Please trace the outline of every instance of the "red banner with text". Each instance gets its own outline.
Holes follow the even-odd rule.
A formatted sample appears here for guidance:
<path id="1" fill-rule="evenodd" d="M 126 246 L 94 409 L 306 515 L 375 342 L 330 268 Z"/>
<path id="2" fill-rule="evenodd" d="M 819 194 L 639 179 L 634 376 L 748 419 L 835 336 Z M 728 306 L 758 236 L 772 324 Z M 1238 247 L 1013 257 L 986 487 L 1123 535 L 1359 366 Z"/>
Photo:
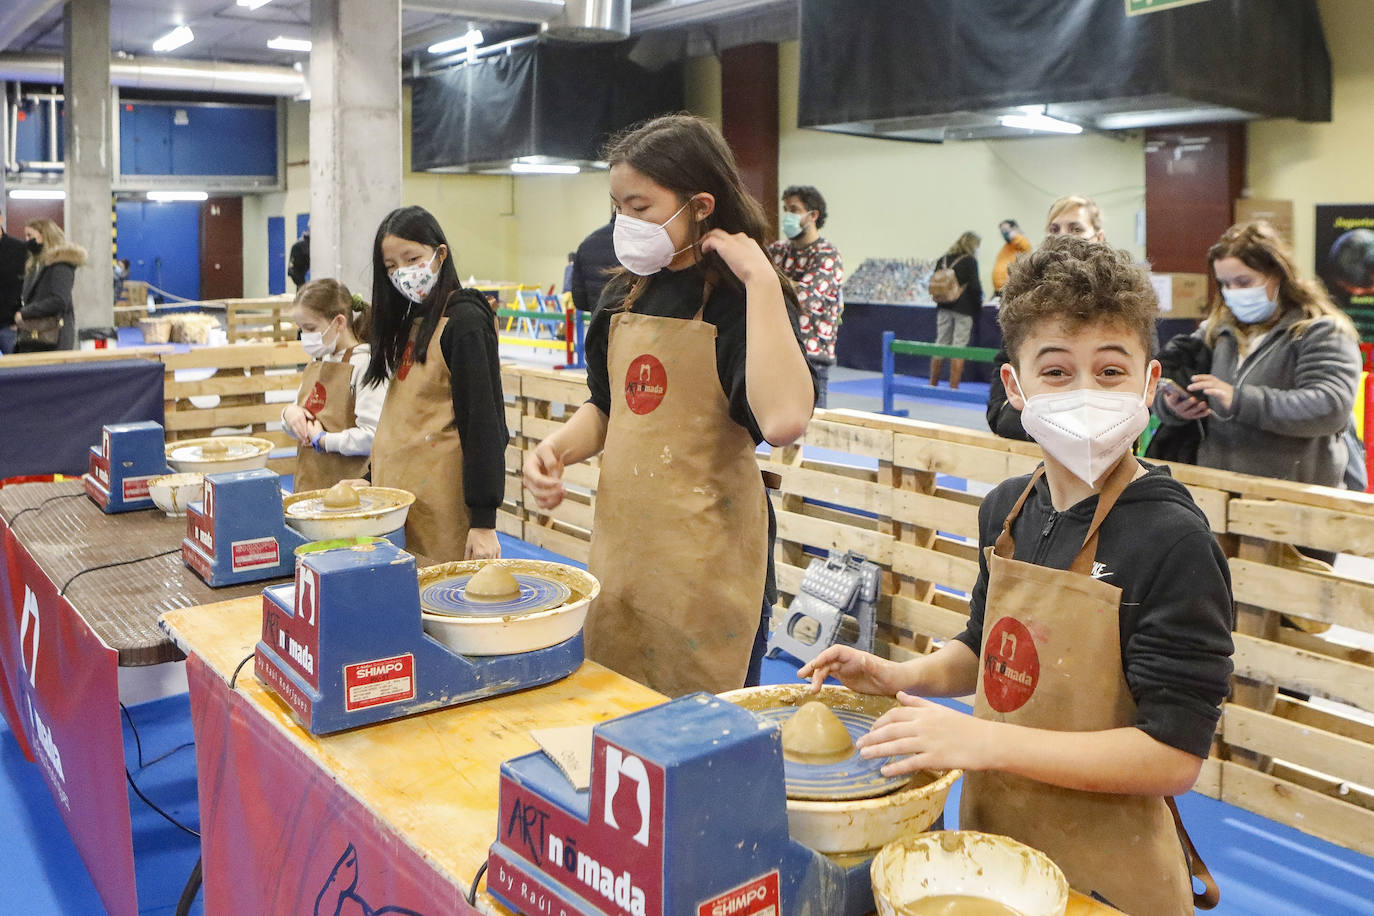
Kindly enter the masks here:
<path id="1" fill-rule="evenodd" d="M 465 916 L 479 912 L 465 902 L 467 875 L 458 881 L 446 878 L 339 785 L 334 775 L 309 758 L 193 653 L 186 661 L 196 746 L 202 836 L 204 905 L 206 913 L 286 913 L 325 916 L 354 913 L 384 913 L 402 916 Z"/>
<path id="2" fill-rule="evenodd" d="M 0 518 L 0 710 L 26 759 L 30 762 L 35 762 L 15 699 L 15 680 L 14 673 L 19 667 L 19 653 L 16 647 L 19 643 L 19 635 L 15 623 L 19 618 L 13 607 L 9 577 L 6 545 L 9 535 L 9 526 Z"/>
<path id="3" fill-rule="evenodd" d="M 10 529 L 3 530 L 6 597 L 0 635 L 0 661 L 11 692 L 10 700 L 36 761 L 107 911 L 115 916 L 138 914 L 130 818 L 118 700 L 117 653 L 102 642 L 38 566 Z"/>

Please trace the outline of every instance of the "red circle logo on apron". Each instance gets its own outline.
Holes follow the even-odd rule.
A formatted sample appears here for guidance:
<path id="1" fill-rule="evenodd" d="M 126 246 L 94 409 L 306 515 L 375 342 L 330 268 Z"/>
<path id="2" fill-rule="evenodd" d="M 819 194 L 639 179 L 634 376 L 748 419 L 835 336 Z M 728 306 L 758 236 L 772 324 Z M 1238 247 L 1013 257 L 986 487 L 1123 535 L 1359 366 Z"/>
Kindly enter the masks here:
<path id="1" fill-rule="evenodd" d="M 304 409 L 313 414 L 317 414 L 325 407 L 327 396 L 326 390 L 322 383 L 317 381 L 315 382 L 311 391 L 303 405 Z"/>
<path id="2" fill-rule="evenodd" d="M 639 415 L 650 413 L 660 405 L 666 393 L 666 371 L 661 362 L 651 354 L 642 354 L 631 361 L 625 380 L 625 394 L 626 402 L 631 411 Z"/>
<path id="3" fill-rule="evenodd" d="M 986 639 L 982 662 L 984 669 L 983 691 L 990 707 L 998 713 L 1009 713 L 1023 706 L 1034 693 L 1040 673 L 1038 655 L 1032 635 L 1020 621 L 1010 617 L 1002 617 L 990 630 Z"/>
<path id="4" fill-rule="evenodd" d="M 400 364 L 397 371 L 397 378 L 403 380 L 406 378 L 414 362 L 414 341 L 412 340 L 407 342 L 403 352 Z"/>

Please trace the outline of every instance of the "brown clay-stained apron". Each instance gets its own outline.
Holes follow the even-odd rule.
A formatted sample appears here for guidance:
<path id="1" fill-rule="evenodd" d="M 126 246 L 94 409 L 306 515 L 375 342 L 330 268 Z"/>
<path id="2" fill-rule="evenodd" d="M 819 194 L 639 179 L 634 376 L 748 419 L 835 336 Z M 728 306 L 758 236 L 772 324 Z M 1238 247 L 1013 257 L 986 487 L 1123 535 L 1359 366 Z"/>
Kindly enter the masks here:
<path id="1" fill-rule="evenodd" d="M 989 567 L 984 634 L 974 712 L 979 718 L 1059 731 L 1098 731 L 1134 725 L 1136 708 L 1122 670 L 1119 627 L 1120 589 L 1092 576 L 1099 527 L 1139 466 L 1129 454 L 1119 463 L 1106 482 L 1082 550 L 1068 570 L 1056 570 L 1013 559 L 1012 525 L 1044 468 L 1038 470 L 1008 516 L 995 546 L 986 550 Z M 965 773 L 960 814 L 961 827 L 1010 836 L 1049 855 L 1062 869 L 1072 887 L 1084 893 L 1095 892 L 1132 916 L 1193 913 L 1194 901 L 1188 865 L 1168 804 L 1160 797 L 1074 791 L 999 771 Z"/>
<path id="2" fill-rule="evenodd" d="M 296 403 L 312 415 L 328 433 L 339 432 L 356 426 L 355 399 L 351 381 L 353 368 L 349 361 L 354 349 L 349 348 L 339 361 L 314 360 L 305 367 Z M 328 488 L 341 480 L 364 477 L 368 465 L 368 456 L 347 456 L 331 452 L 318 452 L 310 445 L 299 445 L 293 487 L 296 492 Z"/>
<path id="3" fill-rule="evenodd" d="M 390 384 L 372 446 L 372 484 L 411 491 L 417 497 L 408 514 L 405 527 L 406 549 L 437 563 L 463 560 L 470 519 L 464 497 L 462 444 L 454 420 L 450 376 L 439 342 L 448 319 L 443 316 L 432 334 L 423 364 L 412 359 L 420 320 L 413 323 L 400 366 Z"/>
<path id="4" fill-rule="evenodd" d="M 608 367 L 613 400 L 600 472 L 588 569 L 600 580 L 601 594 L 590 608 L 584 632 L 587 657 L 672 697 L 699 690 L 718 692 L 743 686 L 762 607 L 768 548 L 766 496 L 750 434 L 732 419 L 719 379 L 715 351 L 716 328 L 698 314 L 692 321 L 624 312 L 613 317 L 609 334 Z"/>

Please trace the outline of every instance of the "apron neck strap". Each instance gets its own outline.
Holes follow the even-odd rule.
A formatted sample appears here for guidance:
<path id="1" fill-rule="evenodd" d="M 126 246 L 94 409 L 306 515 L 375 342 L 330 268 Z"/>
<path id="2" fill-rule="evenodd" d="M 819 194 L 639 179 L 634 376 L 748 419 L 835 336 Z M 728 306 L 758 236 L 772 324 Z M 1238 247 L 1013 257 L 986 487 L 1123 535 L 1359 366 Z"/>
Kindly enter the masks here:
<path id="1" fill-rule="evenodd" d="M 1115 505 L 1121 494 L 1133 479 L 1139 464 L 1131 453 L 1127 452 L 1110 473 L 1099 495 L 1097 507 L 1080 551 L 1070 567 L 1072 571 L 1086 575 L 1090 574 L 1096 553 L 1100 526 Z"/>
<path id="2" fill-rule="evenodd" d="M 356 347 L 348 347 L 341 356 L 341 363 L 349 363 L 352 355 Z"/>
<path id="3" fill-rule="evenodd" d="M 994 552 L 999 556 L 1009 559 L 1014 556 L 1014 542 L 1011 532 L 1011 525 L 1019 515 L 1025 503 L 1032 492 L 1037 482 L 1044 474 L 1045 468 L 1042 462 L 1033 474 L 1030 480 L 1004 521 L 1001 531 L 995 543 Z"/>
<path id="4" fill-rule="evenodd" d="M 1098 504 L 1081 549 L 1070 567 L 1072 571 L 1086 575 L 1090 573 L 1097 549 L 1099 528 L 1126 487 L 1132 480 L 1139 465 L 1132 454 L 1127 453 L 1109 474 L 1098 499 Z M 1043 463 L 1037 469 L 1004 521 L 994 546 L 994 554 L 1009 559 L 1014 555 L 1014 540 L 1011 533 L 1011 527 L 1045 470 Z"/>

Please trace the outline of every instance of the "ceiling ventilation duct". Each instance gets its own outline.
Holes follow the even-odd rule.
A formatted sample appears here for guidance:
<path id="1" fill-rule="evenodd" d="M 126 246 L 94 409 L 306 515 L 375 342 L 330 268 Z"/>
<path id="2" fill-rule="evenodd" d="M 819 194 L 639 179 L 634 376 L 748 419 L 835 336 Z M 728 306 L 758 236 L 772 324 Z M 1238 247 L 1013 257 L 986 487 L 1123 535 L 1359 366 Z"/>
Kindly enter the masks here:
<path id="1" fill-rule="evenodd" d="M 1034 106 L 1044 115 L 1097 131 L 1260 118 L 1331 119 L 1331 69 L 1316 0 L 1213 0 L 1128 18 L 1120 0 L 867 0 L 862 15 L 856 15 L 853 0 L 802 0 L 802 39 L 798 120 L 800 126 L 861 135 L 920 141 L 1026 136 L 1033 132 L 1000 123 L 999 117 L 1025 115 L 1024 106 Z"/>
<path id="2" fill-rule="evenodd" d="M 543 24 L 541 31 L 546 38 L 565 41 L 592 42 L 620 41 L 628 37 L 630 31 L 631 9 L 631 0 L 564 0 L 562 13 Z"/>
<path id="3" fill-rule="evenodd" d="M 530 165 L 594 165 L 605 142 L 613 133 L 642 119 L 683 108 L 684 84 L 682 64 L 674 64 L 655 70 L 637 65 L 627 57 L 627 44 L 589 45 L 538 42 L 510 49 L 510 53 L 489 56 L 412 81 L 411 168 L 416 171 L 509 173 L 516 162 L 523 168 Z"/>

